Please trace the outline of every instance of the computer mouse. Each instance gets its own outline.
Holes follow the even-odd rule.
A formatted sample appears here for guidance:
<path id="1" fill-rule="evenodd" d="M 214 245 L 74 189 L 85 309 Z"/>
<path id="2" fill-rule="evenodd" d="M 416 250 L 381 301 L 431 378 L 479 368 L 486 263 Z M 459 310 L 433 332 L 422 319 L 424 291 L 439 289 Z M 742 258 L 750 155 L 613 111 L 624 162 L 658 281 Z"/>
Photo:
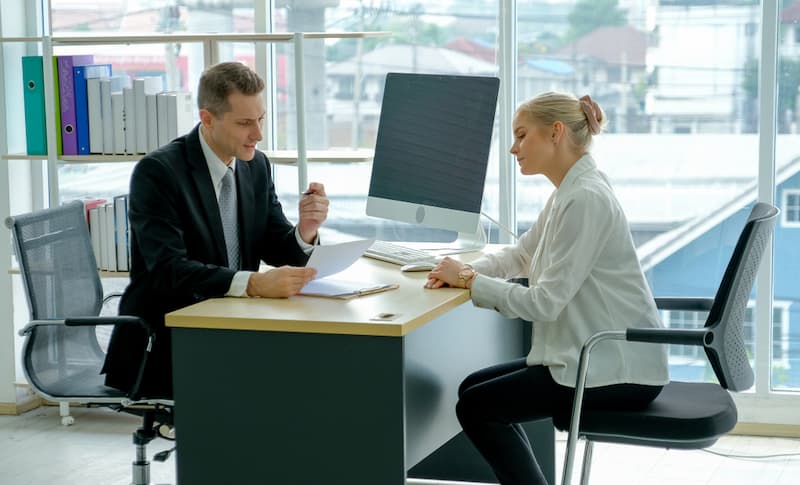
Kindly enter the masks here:
<path id="1" fill-rule="evenodd" d="M 436 262 L 417 261 L 419 262 L 414 262 L 404 265 L 400 268 L 402 272 L 407 272 L 428 271 L 432 270 L 436 266 Z"/>

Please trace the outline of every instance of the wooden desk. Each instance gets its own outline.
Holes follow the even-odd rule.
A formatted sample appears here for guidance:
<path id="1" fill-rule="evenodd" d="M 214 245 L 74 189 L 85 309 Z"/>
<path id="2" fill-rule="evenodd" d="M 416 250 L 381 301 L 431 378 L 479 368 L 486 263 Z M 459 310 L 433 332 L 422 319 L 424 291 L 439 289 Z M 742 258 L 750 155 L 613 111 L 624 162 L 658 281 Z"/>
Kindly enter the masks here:
<path id="1" fill-rule="evenodd" d="M 174 384 L 178 441 L 177 468 L 178 483 L 194 485 L 227 483 L 248 484 L 296 484 L 401 485 L 409 470 L 460 432 L 454 412 L 458 385 L 470 371 L 523 355 L 523 328 L 493 312 L 474 308 L 466 291 L 458 289 L 424 290 L 425 273 L 401 273 L 396 265 L 362 258 L 340 277 L 365 281 L 399 283 L 399 289 L 345 301 L 310 297 L 283 299 L 212 299 L 169 314 L 165 320 L 172 329 Z M 374 321 L 382 312 L 398 315 L 390 321 Z M 552 427 L 543 444 L 552 451 Z M 545 465 L 546 475 L 552 475 L 552 465 Z"/>

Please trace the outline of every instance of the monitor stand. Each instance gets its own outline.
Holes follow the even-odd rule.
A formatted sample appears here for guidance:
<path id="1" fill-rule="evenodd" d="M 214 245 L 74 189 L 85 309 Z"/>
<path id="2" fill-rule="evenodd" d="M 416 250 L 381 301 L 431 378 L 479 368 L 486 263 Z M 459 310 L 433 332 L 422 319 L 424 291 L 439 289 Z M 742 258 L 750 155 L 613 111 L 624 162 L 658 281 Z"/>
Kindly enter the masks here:
<path id="1" fill-rule="evenodd" d="M 440 255 L 457 254 L 482 250 L 487 244 L 487 237 L 482 225 L 479 223 L 475 232 L 473 233 L 458 232 L 457 238 L 453 241 L 449 243 L 425 243 L 424 249 L 433 253 Z"/>

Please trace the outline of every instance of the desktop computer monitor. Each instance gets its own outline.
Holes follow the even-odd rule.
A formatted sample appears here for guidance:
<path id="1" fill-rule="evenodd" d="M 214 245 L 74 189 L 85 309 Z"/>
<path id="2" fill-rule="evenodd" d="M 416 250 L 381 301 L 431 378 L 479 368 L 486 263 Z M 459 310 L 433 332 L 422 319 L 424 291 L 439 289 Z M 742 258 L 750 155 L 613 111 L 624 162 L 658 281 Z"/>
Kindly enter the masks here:
<path id="1" fill-rule="evenodd" d="M 467 234 L 482 232 L 479 221 L 500 80 L 494 77 L 428 74 L 387 73 L 366 208 L 367 215 Z"/>

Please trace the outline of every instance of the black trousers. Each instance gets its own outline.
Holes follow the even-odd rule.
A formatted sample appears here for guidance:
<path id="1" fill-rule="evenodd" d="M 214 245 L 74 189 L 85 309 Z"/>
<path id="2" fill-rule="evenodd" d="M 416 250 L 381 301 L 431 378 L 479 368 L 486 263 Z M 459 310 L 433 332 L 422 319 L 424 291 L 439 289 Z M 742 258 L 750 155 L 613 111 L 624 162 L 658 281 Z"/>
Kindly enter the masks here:
<path id="1" fill-rule="evenodd" d="M 465 433 L 489 464 L 502 485 L 548 485 L 546 480 L 537 462 L 527 437 L 519 423 L 556 415 L 570 414 L 575 388 L 559 385 L 553 379 L 547 367 L 543 366 L 528 367 L 524 358 L 477 371 L 466 378 L 459 387 L 459 400 L 456 407 L 457 416 Z M 586 409 L 610 408 L 619 409 L 632 409 L 643 408 L 657 396 L 662 387 L 630 384 L 619 384 L 585 389 L 583 405 Z"/>

